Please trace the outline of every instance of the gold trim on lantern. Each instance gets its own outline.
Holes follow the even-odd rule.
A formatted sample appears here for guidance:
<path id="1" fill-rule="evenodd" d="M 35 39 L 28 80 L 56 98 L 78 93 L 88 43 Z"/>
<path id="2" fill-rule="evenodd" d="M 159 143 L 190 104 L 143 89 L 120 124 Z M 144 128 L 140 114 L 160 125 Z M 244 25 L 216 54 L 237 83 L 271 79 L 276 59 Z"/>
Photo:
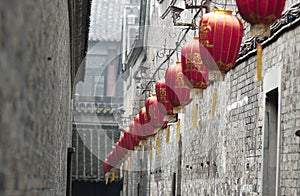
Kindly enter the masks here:
<path id="1" fill-rule="evenodd" d="M 217 13 L 223 14 L 232 15 L 232 11 L 230 10 L 225 10 L 217 8 L 214 8 L 214 12 Z"/>

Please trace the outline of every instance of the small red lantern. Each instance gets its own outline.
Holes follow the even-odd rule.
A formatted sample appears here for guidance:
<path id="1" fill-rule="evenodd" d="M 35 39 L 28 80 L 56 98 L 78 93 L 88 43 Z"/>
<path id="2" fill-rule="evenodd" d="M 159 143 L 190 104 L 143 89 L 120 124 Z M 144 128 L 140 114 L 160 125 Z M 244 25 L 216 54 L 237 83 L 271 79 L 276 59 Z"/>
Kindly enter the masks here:
<path id="1" fill-rule="evenodd" d="M 232 11 L 224 10 L 214 9 L 214 12 L 204 14 L 200 21 L 199 30 L 199 40 L 202 45 L 200 49 L 201 56 L 204 63 L 209 70 L 220 71 L 223 73 L 230 70 L 234 65 L 236 61 L 239 52 L 243 34 L 243 26 L 241 22 L 237 17 L 232 15 Z"/>
<path id="2" fill-rule="evenodd" d="M 182 72 L 182 66 L 180 62 L 176 62 L 176 64 L 169 67 L 166 71 L 165 76 L 167 95 L 170 102 L 175 108 L 173 108 L 177 110 L 190 103 L 192 100 L 190 97 L 190 89 L 187 84 L 189 83 L 189 82 Z"/>
<path id="3" fill-rule="evenodd" d="M 136 146 L 138 146 L 140 141 L 140 140 L 136 134 L 135 125 L 134 127 L 134 122 L 132 122 L 129 126 L 129 131 L 131 135 L 133 145 Z"/>
<path id="4" fill-rule="evenodd" d="M 108 173 L 112 168 L 112 166 L 108 164 L 108 160 L 107 157 L 103 163 L 103 169 L 104 173 Z"/>
<path id="5" fill-rule="evenodd" d="M 155 131 L 154 129 L 150 124 L 150 117 L 148 115 L 145 107 L 144 107 L 140 109 L 139 114 L 141 126 L 141 128 L 143 135 L 148 137 L 153 135 L 154 133 L 155 135 Z"/>
<path id="6" fill-rule="evenodd" d="M 129 150 L 133 150 L 135 145 L 134 145 L 132 136 L 129 131 L 125 130 L 123 131 L 124 133 L 124 140 L 125 142 L 124 147 L 128 149 Z"/>
<path id="7" fill-rule="evenodd" d="M 160 103 L 157 100 L 156 94 L 153 94 L 151 97 L 147 98 L 145 104 L 147 115 L 149 118 L 150 116 L 150 122 L 149 120 L 150 125 L 154 128 L 162 128 L 164 125 L 165 124 L 164 119 L 164 114 L 159 111 L 159 107 Z"/>
<path id="8" fill-rule="evenodd" d="M 107 159 L 108 166 L 109 165 L 113 167 L 116 165 L 116 161 L 117 161 L 115 156 L 113 150 L 108 154 Z"/>
<path id="9" fill-rule="evenodd" d="M 181 54 L 182 69 L 183 73 L 190 82 L 192 88 L 199 90 L 205 89 L 209 84 L 209 71 L 203 63 L 200 53 L 200 46 L 198 37 L 195 37 L 192 42 L 182 47 Z"/>
<path id="10" fill-rule="evenodd" d="M 167 97 L 167 87 L 165 81 L 165 79 L 163 79 L 156 82 L 156 89 L 157 101 L 162 104 L 159 104 L 158 107 L 159 111 L 164 115 L 170 115 L 168 116 L 174 115 L 173 112 L 173 106 L 169 101 Z"/>
<path id="11" fill-rule="evenodd" d="M 134 125 L 135 135 L 141 140 L 145 140 L 147 139 L 147 135 L 144 134 L 142 128 L 141 122 L 140 120 L 140 116 L 138 113 L 134 118 Z"/>
<path id="12" fill-rule="evenodd" d="M 110 162 L 113 167 L 115 167 L 120 163 L 121 159 L 122 159 L 121 154 L 118 153 L 116 148 L 114 147 L 111 152 L 112 152 L 111 156 L 111 160 L 110 161 L 112 162 Z"/>
<path id="13" fill-rule="evenodd" d="M 249 1 L 241 0 L 236 0 L 236 3 L 240 14 L 244 20 L 245 20 L 251 24 L 251 28 L 250 30 L 251 36 L 262 37 L 269 37 L 270 35 L 270 24 L 274 22 L 276 20 L 281 16 L 285 6 L 286 0 L 248 0 Z"/>
<path id="14" fill-rule="evenodd" d="M 128 149 L 124 148 L 121 146 L 120 145 L 121 141 L 118 141 L 115 145 L 116 153 L 121 160 L 127 153 L 128 151 Z"/>

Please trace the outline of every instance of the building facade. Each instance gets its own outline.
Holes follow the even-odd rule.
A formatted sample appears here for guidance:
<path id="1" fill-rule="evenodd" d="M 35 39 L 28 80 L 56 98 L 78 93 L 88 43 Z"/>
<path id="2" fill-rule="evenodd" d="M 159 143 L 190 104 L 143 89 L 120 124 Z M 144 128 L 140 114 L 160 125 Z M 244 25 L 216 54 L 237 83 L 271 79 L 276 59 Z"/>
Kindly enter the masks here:
<path id="1" fill-rule="evenodd" d="M 178 115 L 180 122 L 180 139 L 176 137 L 178 124 L 170 124 L 170 142 L 166 144 L 166 130 L 162 130 L 155 136 L 150 138 L 138 150 L 131 152 L 130 157 L 123 162 L 124 178 L 123 195 L 253 195 L 300 195 L 300 138 L 294 134 L 300 127 L 299 87 L 300 81 L 299 65 L 300 61 L 300 50 L 299 46 L 300 38 L 299 17 L 300 1 L 286 1 L 285 10 L 281 18 L 272 25 L 272 36 L 263 40 L 263 79 L 260 83 L 256 78 L 256 58 L 255 39 L 250 37 L 249 33 L 250 25 L 243 21 L 244 35 L 241 50 L 235 66 L 225 74 L 224 80 L 211 83 L 203 92 L 203 97 L 195 96 L 192 102 L 185 108 L 185 112 Z M 133 117 L 144 104 L 145 99 L 155 90 L 154 86 L 155 82 L 163 78 L 167 67 L 180 59 L 180 47 L 191 39 L 197 32 L 191 30 L 186 33 L 186 27 L 174 26 L 171 16 L 173 6 L 185 8 L 184 1 L 165 0 L 161 1 L 150 0 L 145 2 L 140 14 L 145 16 L 146 23 L 142 26 L 145 30 L 141 36 L 142 40 L 141 52 L 132 52 L 127 65 L 128 77 L 125 81 L 127 92 L 124 96 L 125 115 Z M 229 9 L 237 13 L 237 8 L 234 1 L 225 1 L 211 2 L 210 8 L 216 7 Z M 181 14 L 178 22 L 191 23 L 191 19 L 195 16 L 196 10 L 185 9 Z M 196 128 L 192 128 L 195 104 L 199 105 L 197 124 Z M 216 97 L 215 116 L 211 115 L 214 99 Z M 205 11 L 196 18 L 197 23 Z M 153 148 L 150 151 L 150 142 Z M 180 45 L 178 51 L 174 50 Z M 200 0 L 195 3 L 200 4 Z"/>

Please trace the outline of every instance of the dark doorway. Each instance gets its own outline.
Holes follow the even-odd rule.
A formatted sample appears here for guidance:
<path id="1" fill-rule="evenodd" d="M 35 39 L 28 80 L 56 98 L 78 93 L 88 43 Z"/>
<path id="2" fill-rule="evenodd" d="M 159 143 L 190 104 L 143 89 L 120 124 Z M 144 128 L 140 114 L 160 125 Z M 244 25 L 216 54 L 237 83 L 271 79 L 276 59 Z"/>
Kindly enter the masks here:
<path id="1" fill-rule="evenodd" d="M 263 166 L 263 194 L 261 195 L 268 196 L 275 196 L 277 187 L 276 185 L 277 177 L 277 167 L 278 147 L 278 132 L 279 134 L 278 125 L 278 89 L 276 88 L 266 94 L 265 107 L 265 122 L 264 133 Z"/>
<path id="2" fill-rule="evenodd" d="M 122 190 L 123 182 L 122 180 L 118 180 L 120 181 L 115 181 L 106 185 L 105 186 L 105 182 L 91 182 L 77 181 L 73 181 L 72 184 L 72 196 L 120 196 L 120 191 Z"/>

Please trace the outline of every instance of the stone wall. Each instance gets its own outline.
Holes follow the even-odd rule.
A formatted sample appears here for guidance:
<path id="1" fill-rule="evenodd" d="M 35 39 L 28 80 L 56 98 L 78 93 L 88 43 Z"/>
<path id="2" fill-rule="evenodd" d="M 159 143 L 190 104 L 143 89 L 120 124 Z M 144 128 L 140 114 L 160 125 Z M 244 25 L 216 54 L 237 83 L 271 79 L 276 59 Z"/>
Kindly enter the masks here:
<path id="1" fill-rule="evenodd" d="M 70 40 L 68 10 L 68 0 L 36 1 L 28 0 L 20 1 L 0 1 L 0 27 L 1 31 L 0 42 L 0 195 L 26 195 L 30 196 L 51 195 L 65 195 L 66 183 L 67 147 L 71 147 L 71 133 L 70 102 L 71 98 L 70 53 Z"/>
<path id="2" fill-rule="evenodd" d="M 279 154 L 277 166 L 279 170 L 278 187 L 279 195 L 300 195 L 300 153 L 300 139 L 295 136 L 295 132 L 300 126 L 300 110 L 299 99 L 300 91 L 299 87 L 300 79 L 299 67 L 300 63 L 300 28 L 297 27 L 286 32 L 263 49 L 263 74 L 265 78 L 262 82 L 256 81 L 256 59 L 255 55 L 240 63 L 225 75 L 224 81 L 213 82 L 203 93 L 203 98 L 196 96 L 190 105 L 185 107 L 185 113 L 179 115 L 181 122 L 181 138 L 182 146 L 176 139 L 176 125 L 172 125 L 170 143 L 166 145 L 166 130 L 151 139 L 154 147 L 152 160 L 149 160 L 149 150 L 145 150 L 148 154 L 148 159 L 142 159 L 148 163 L 147 171 L 150 182 L 148 182 L 148 191 L 141 195 L 262 195 L 263 187 L 263 181 L 262 176 L 264 159 L 263 154 L 265 143 L 266 99 L 267 87 L 278 83 L 279 97 L 279 123 L 278 150 Z M 149 22 L 162 28 L 148 27 L 148 41 L 150 46 L 156 45 L 163 48 L 163 43 L 167 43 L 167 47 L 174 47 L 176 38 L 172 37 L 170 32 L 175 32 L 178 36 L 179 30 L 174 29 L 170 31 L 172 23 L 170 18 L 160 20 L 161 9 L 170 3 L 164 0 L 162 4 L 154 3 L 152 14 Z M 199 104 L 198 120 L 196 129 L 191 128 L 195 104 Z M 215 116 L 211 117 L 212 101 L 212 95 L 215 88 L 217 92 L 217 102 Z M 151 46 L 147 54 L 147 60 L 152 60 L 158 50 Z M 157 137 L 162 138 L 161 155 L 156 154 L 156 145 Z M 279 73 L 278 79 L 274 74 L 275 83 L 269 80 L 274 71 Z M 163 70 L 156 75 L 156 80 L 164 77 Z M 246 27 L 244 40 L 249 37 L 249 26 Z M 287 8 L 298 1 L 288 1 L 286 7 Z M 132 176 L 130 171 L 125 175 L 129 182 Z M 135 180 L 129 187 L 133 187 L 141 181 Z M 177 60 L 175 54 L 171 59 L 171 63 Z M 154 62 L 158 65 L 162 60 L 158 59 Z M 171 188 L 175 182 L 175 194 Z M 172 180 L 175 172 L 176 181 Z M 145 147 L 149 147 L 149 140 Z M 182 16 L 181 20 L 186 19 Z M 194 34 L 190 33 L 190 37 Z"/>

